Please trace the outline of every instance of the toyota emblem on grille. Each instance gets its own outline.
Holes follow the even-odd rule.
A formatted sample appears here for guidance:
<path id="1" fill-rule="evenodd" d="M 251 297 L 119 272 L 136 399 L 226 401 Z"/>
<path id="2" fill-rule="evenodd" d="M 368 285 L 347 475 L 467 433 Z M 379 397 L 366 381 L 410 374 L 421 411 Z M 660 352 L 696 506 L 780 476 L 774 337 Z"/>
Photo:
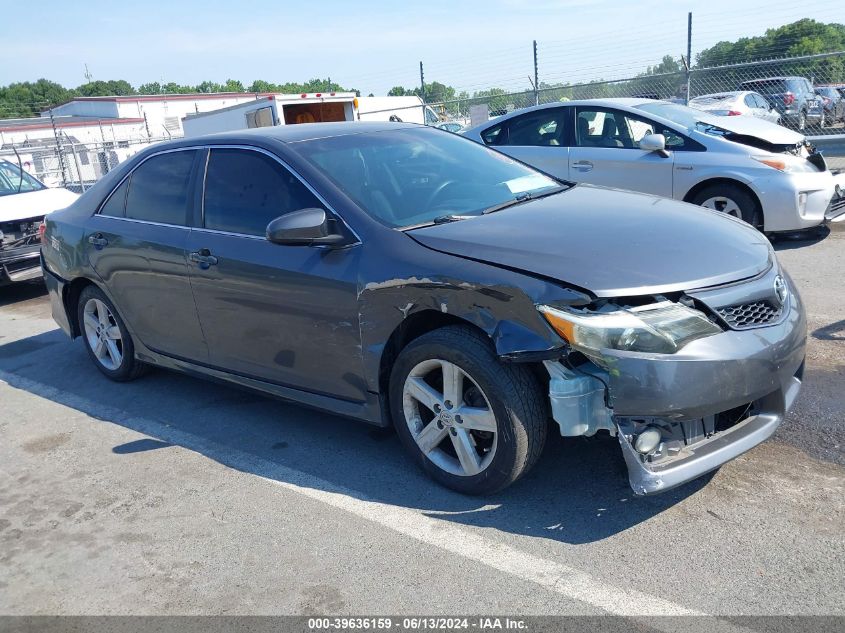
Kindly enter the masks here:
<path id="1" fill-rule="evenodd" d="M 785 303 L 787 296 L 787 289 L 785 281 L 781 275 L 777 275 L 774 281 L 774 288 L 776 296 L 781 306 Z"/>

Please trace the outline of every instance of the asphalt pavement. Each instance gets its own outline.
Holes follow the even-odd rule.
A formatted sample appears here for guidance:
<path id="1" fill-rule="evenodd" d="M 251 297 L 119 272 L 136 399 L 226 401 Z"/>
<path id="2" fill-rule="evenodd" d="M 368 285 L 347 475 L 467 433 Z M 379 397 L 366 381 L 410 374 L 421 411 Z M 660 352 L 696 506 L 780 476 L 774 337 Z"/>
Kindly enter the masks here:
<path id="1" fill-rule="evenodd" d="M 677 490 L 649 498 L 632 497 L 616 440 L 552 437 L 538 466 L 515 486 L 487 498 L 464 497 L 439 487 L 414 468 L 391 432 L 209 382 L 158 370 L 127 385 L 110 383 L 91 364 L 80 341 L 69 342 L 53 322 L 43 287 L 32 285 L 0 289 L 0 614 L 605 614 L 710 614 L 714 615 L 845 614 L 845 281 L 845 225 L 819 238 L 778 240 L 775 248 L 803 294 L 809 317 L 809 351 L 805 384 L 794 411 L 771 440 L 712 474 Z"/>

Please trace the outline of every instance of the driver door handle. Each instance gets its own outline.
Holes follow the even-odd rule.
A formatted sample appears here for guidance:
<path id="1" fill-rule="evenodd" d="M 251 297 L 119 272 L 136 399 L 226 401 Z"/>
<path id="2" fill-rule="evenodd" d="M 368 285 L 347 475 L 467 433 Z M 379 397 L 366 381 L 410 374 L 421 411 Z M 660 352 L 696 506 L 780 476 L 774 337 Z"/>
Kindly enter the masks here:
<path id="1" fill-rule="evenodd" d="M 584 160 L 572 163 L 572 167 L 581 171 L 588 171 L 592 170 L 594 166 L 592 162 Z"/>
<path id="2" fill-rule="evenodd" d="M 199 268 L 206 269 L 212 265 L 216 265 L 218 262 L 218 258 L 210 253 L 209 249 L 204 248 L 197 251 L 191 252 L 189 256 L 190 261 L 199 264 Z"/>

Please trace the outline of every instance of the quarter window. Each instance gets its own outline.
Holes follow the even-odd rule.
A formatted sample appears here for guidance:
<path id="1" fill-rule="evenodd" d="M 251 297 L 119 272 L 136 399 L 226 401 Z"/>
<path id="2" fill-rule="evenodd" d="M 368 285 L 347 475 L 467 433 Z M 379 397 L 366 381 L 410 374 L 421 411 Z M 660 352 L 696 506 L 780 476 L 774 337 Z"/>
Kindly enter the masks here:
<path id="1" fill-rule="evenodd" d="M 188 207 L 190 177 L 196 150 L 170 152 L 152 157 L 141 164 L 132 174 L 126 201 L 125 217 L 145 221 L 176 225 L 185 225 Z"/>
<path id="2" fill-rule="evenodd" d="M 124 217 L 125 209 L 126 196 L 129 185 L 130 179 L 126 178 L 114 191 L 100 210 L 100 215 L 115 217 Z"/>
<path id="3" fill-rule="evenodd" d="M 289 212 L 305 208 L 324 208 L 317 198 L 292 174 L 275 160 L 261 152 L 233 149 L 212 149 L 207 169 L 204 202 L 204 227 L 210 229 L 250 235 L 263 236 L 269 223 L 274 219 Z"/>

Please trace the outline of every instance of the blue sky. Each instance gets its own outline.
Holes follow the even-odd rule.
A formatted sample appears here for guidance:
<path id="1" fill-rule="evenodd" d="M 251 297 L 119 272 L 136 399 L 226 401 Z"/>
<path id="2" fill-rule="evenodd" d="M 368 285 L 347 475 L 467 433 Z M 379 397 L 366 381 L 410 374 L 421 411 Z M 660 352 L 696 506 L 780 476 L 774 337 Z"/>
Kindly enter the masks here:
<path id="1" fill-rule="evenodd" d="M 835 2 L 796 2 L 792 0 L 687 0 L 679 2 L 648 0 L 495 0 L 391 2 L 383 0 L 288 2 L 284 0 L 177 0 L 69 1 L 41 0 L 37 5 L 4 0 L 0 25 L 0 84 L 46 77 L 70 87 L 83 83 L 86 62 L 94 79 L 125 79 L 136 85 L 150 81 L 196 84 L 204 80 L 240 79 L 246 86 L 256 77 L 280 83 L 324 76 L 367 93 L 384 94 L 392 85 L 418 85 L 418 61 L 425 61 L 426 76 L 468 91 L 493 86 L 522 89 L 533 72 L 531 41 L 538 40 L 541 80 L 549 82 L 621 78 L 639 72 L 668 53 L 678 56 L 686 49 L 686 12 L 694 12 L 693 52 L 721 40 L 762 33 L 765 29 L 805 17 L 845 23 L 845 15 Z"/>

